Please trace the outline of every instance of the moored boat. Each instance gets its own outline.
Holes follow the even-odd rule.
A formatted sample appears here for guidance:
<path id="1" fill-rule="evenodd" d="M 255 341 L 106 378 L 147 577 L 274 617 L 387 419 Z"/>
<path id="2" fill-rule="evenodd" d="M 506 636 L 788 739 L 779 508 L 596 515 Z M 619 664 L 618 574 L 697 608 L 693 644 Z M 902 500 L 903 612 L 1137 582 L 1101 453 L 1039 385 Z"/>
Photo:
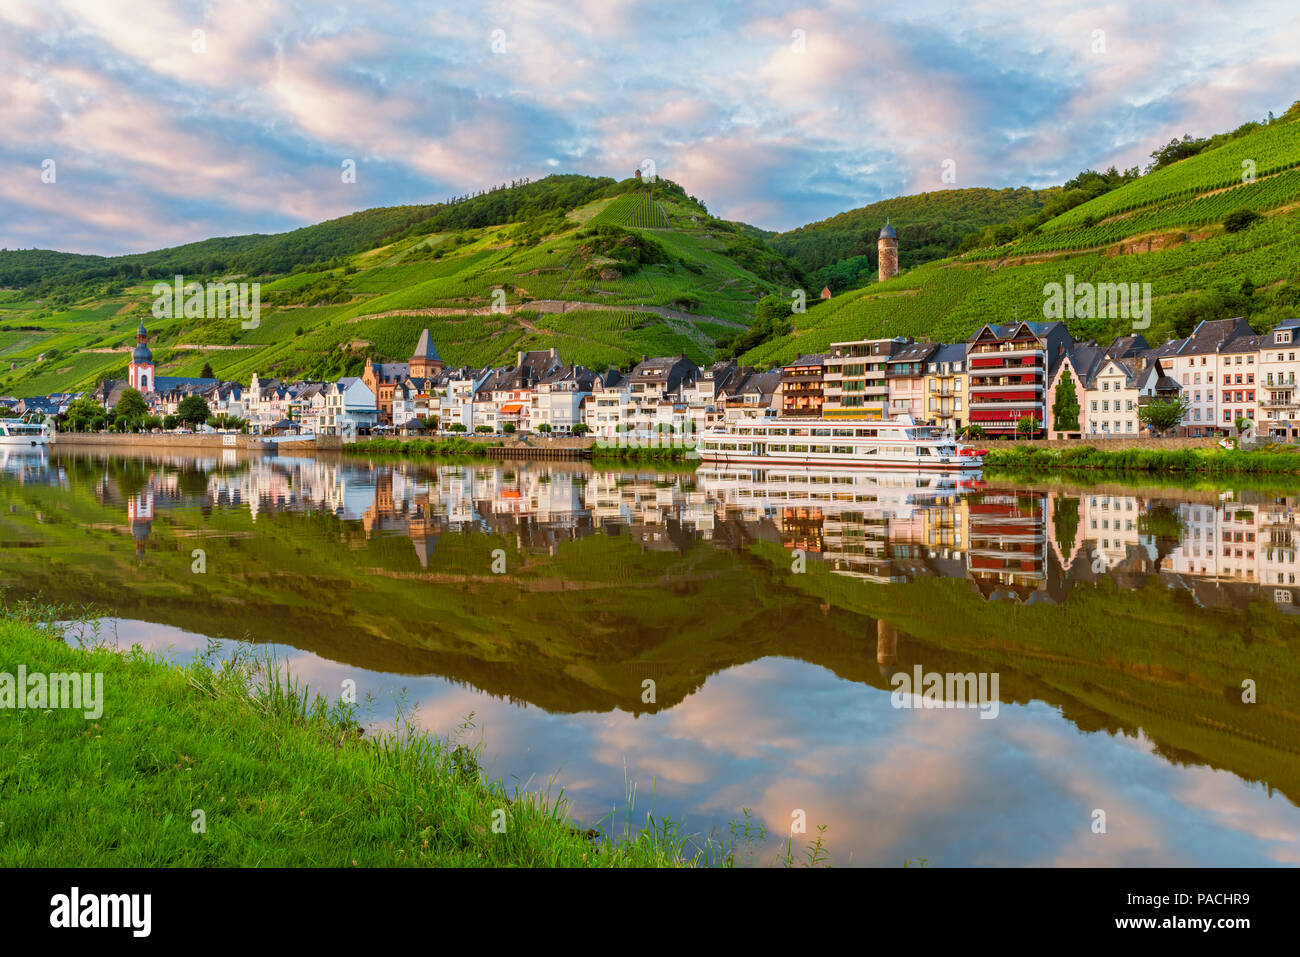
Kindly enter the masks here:
<path id="1" fill-rule="evenodd" d="M 53 438 L 50 428 L 44 424 L 23 422 L 17 419 L 0 419 L 0 446 L 21 446 L 25 447 L 44 446 L 52 444 Z"/>
<path id="2" fill-rule="evenodd" d="M 972 472 L 982 468 L 984 451 L 960 444 L 950 431 L 935 426 L 919 424 L 906 415 L 895 419 L 874 421 L 812 419 L 799 417 L 741 420 L 704 432 L 696 449 L 703 460 L 737 464 L 847 466 L 876 469 L 901 468 L 921 471 Z"/>

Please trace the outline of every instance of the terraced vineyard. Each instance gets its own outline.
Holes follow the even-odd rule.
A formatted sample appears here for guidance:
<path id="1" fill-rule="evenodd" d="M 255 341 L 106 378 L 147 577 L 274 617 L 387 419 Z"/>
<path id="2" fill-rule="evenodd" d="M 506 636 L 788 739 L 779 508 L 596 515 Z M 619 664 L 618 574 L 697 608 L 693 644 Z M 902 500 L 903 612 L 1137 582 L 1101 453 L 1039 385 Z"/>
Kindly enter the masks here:
<path id="1" fill-rule="evenodd" d="M 687 353 L 698 362 L 711 361 L 716 335 L 731 335 L 749 323 L 757 299 L 793 285 L 783 260 L 769 250 L 761 256 L 762 275 L 736 261 L 737 228 L 712 218 L 670 182 L 660 181 L 654 202 L 642 191 L 625 192 L 590 204 L 591 216 L 578 209 L 569 221 L 548 220 L 544 234 L 519 240 L 528 225 L 511 222 L 421 233 L 418 227 L 375 248 L 287 274 L 262 278 L 261 324 L 247 331 L 233 319 L 153 319 L 151 283 L 105 284 L 101 292 L 67 307 L 26 299 L 20 290 L 0 291 L 0 394 L 26 395 L 92 386 L 104 377 L 123 377 L 138 320 L 146 318 L 159 375 L 196 375 L 209 363 L 218 376 L 247 382 L 254 371 L 261 375 L 330 377 L 357 372 L 366 356 L 401 360 L 409 357 L 421 329 L 428 326 L 446 362 L 479 366 L 509 362 L 518 349 L 558 347 L 564 360 L 599 368 L 627 365 L 645 354 Z M 648 262 L 622 262 L 602 257 L 590 228 L 605 224 L 648 239 L 663 253 Z M 581 311 L 559 313 L 555 301 L 583 305 Z"/>
<path id="2" fill-rule="evenodd" d="M 1242 163 L 1251 163 L 1256 180 L 1300 166 L 1300 122 L 1279 122 L 1210 151 L 1193 156 L 1144 176 L 1134 183 L 1070 210 L 1045 224 L 1044 231 L 1053 231 L 1081 225 L 1085 219 L 1101 219 L 1156 205 L 1168 205 L 1208 192 L 1242 185 L 1244 175 L 1249 171 Z"/>
<path id="3" fill-rule="evenodd" d="M 1136 327 L 1132 316 L 1066 318 L 1073 337 L 1107 342 L 1116 335 L 1140 332 L 1153 344 L 1189 332 L 1196 321 L 1244 314 L 1262 331 L 1289 317 L 1300 316 L 1300 204 L 1300 170 L 1290 169 L 1250 184 L 1183 198 L 1167 205 L 1148 203 L 1153 188 L 1142 179 L 1077 208 L 1067 221 L 1078 224 L 1106 209 L 1136 208 L 1142 212 L 1111 218 L 1087 229 L 1079 224 L 1043 232 L 989 251 L 928 263 L 894 278 L 815 305 L 794 320 L 794 332 L 747 351 L 743 359 L 758 364 L 781 363 L 803 352 L 824 351 L 831 341 L 922 334 L 942 342 L 963 341 L 985 322 L 1044 319 L 1045 286 L 1073 277 L 1074 283 L 1150 283 L 1152 299 L 1151 325 Z M 1169 171 L 1196 160 L 1209 180 L 1246 151 L 1269 155 L 1276 165 L 1300 165 L 1300 138 L 1269 129 L 1225 145 L 1230 159 L 1208 155 L 1185 160 Z M 1266 213 L 1264 219 L 1238 233 L 1229 233 L 1218 224 L 1227 213 L 1246 207 Z M 1146 245 L 1143 236 L 1177 229 L 1170 242 Z M 1265 152 L 1262 142 L 1271 149 L 1281 142 L 1296 152 Z M 1127 198 L 1131 189 L 1140 199 Z"/>
<path id="4" fill-rule="evenodd" d="M 617 198 L 591 220 L 591 224 L 609 224 L 636 228 L 665 229 L 671 225 L 663 209 L 645 193 L 636 192 L 623 195 Z"/>

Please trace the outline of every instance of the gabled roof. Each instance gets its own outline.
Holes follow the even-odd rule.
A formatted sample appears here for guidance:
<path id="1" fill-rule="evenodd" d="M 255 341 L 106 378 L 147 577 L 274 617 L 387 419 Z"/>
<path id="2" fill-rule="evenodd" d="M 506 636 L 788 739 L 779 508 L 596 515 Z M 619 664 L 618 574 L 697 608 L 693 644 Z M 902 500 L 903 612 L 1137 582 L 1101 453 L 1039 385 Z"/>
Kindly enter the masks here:
<path id="1" fill-rule="evenodd" d="M 1077 343 L 1067 351 L 1066 356 L 1075 373 L 1085 388 L 1089 388 L 1093 381 L 1106 356 L 1105 350 L 1101 349 L 1096 342 Z"/>
<path id="2" fill-rule="evenodd" d="M 1175 338 L 1148 352 L 1148 356 L 1152 358 L 1167 358 L 1178 354 L 1181 349 L 1188 340 Z"/>
<path id="3" fill-rule="evenodd" d="M 1274 329 L 1262 337 L 1263 345 L 1268 346 L 1280 344 L 1291 345 L 1296 344 L 1296 331 L 1300 329 L 1300 318 L 1290 318 L 1280 321 L 1274 328 Z M 1279 331 L 1290 331 L 1292 334 L 1290 342 L 1280 343 L 1276 341 L 1275 333 Z"/>
<path id="4" fill-rule="evenodd" d="M 174 392 L 205 392 L 217 388 L 220 384 L 220 380 L 214 378 L 196 377 L 154 376 L 154 390 L 159 393 Z"/>
<path id="5" fill-rule="evenodd" d="M 748 394 L 771 395 L 776 391 L 780 384 L 780 370 L 770 370 L 765 372 L 751 372 L 736 391 L 736 394 Z"/>
<path id="6" fill-rule="evenodd" d="M 1244 317 L 1217 320 L 1203 320 L 1183 343 L 1177 354 L 1181 356 L 1210 354 L 1222 351 L 1224 345 L 1234 339 L 1244 336 L 1255 335 Z"/>
<path id="7" fill-rule="evenodd" d="M 693 380 L 699 373 L 699 368 L 684 355 L 668 357 L 646 358 L 635 366 L 627 378 L 631 384 L 658 384 L 663 383 L 666 390 L 671 392 L 677 390 L 685 380 Z"/>
<path id="8" fill-rule="evenodd" d="M 381 363 L 371 362 L 378 380 L 384 382 L 396 381 L 408 375 L 410 370 L 410 362 L 395 362 Z"/>
<path id="9" fill-rule="evenodd" d="M 987 323 L 968 338 L 967 342 L 973 342 L 990 339 L 1008 339 L 1019 338 L 1027 332 L 1037 337 L 1044 337 L 1058 327 L 1063 327 L 1063 323 L 1059 321 L 1040 322 L 1021 321 L 1004 324 Z"/>
<path id="10" fill-rule="evenodd" d="M 1221 352 L 1225 354 L 1238 354 L 1258 352 L 1261 346 L 1265 344 L 1268 336 L 1252 335 L 1243 335 L 1230 339 L 1223 345 Z"/>
<path id="11" fill-rule="evenodd" d="M 1128 358 L 1139 354 L 1150 349 L 1149 345 L 1141 334 L 1133 334 L 1125 336 L 1117 337 L 1106 351 L 1109 356 L 1116 358 Z"/>

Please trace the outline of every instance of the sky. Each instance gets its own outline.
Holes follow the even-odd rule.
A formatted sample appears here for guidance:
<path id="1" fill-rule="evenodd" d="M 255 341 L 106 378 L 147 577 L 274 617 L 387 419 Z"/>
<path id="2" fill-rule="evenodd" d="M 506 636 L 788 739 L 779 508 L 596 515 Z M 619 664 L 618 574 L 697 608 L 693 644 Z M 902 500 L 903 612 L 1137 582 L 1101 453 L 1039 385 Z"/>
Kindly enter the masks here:
<path id="1" fill-rule="evenodd" d="M 1032 4 L 911 0 L 907 3 L 629 0 L 314 3 L 270 0 L 0 0 L 0 248 L 44 248 L 109 255 L 150 250 L 215 236 L 284 231 L 371 207 L 433 202 L 521 178 L 563 171 L 624 178 L 646 163 L 705 202 L 712 214 L 784 230 L 889 197 L 955 187 L 1057 185 L 1084 168 L 1144 166 L 1152 149 L 1181 134 L 1208 135 L 1283 111 L 1300 96 L 1300 5 L 1293 0 L 1107 2 L 1044 0 Z"/>

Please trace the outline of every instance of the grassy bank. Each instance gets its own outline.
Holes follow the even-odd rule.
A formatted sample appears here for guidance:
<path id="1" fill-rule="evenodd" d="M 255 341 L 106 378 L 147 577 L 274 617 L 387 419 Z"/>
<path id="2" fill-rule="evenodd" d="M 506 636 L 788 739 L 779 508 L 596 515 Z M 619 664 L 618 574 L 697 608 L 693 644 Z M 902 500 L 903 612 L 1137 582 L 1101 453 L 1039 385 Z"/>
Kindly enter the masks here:
<path id="1" fill-rule="evenodd" d="M 349 443 L 344 446 L 344 451 L 350 453 L 378 453 L 408 455 L 444 455 L 467 456 L 486 458 L 488 444 L 457 437 L 449 437 L 437 439 L 415 439 L 407 441 L 395 439 L 372 439 Z"/>
<path id="2" fill-rule="evenodd" d="M 360 731 L 352 707 L 309 697 L 305 689 L 279 678 L 280 670 L 245 658 L 219 664 L 211 654 L 185 666 L 168 663 L 135 650 L 69 646 L 51 623 L 55 614 L 23 605 L 4 608 L 0 623 L 0 673 L 98 672 L 103 674 L 103 717 L 87 720 L 82 710 L 0 709 L 0 866 L 671 866 L 686 862 L 674 826 L 652 818 L 648 829 L 611 836 L 579 829 L 566 815 L 562 798 L 553 802 L 482 779 L 477 752 L 404 723 L 402 733 L 372 737 Z M 198 831 L 198 810 L 206 828 Z"/>
<path id="3" fill-rule="evenodd" d="M 1060 449 L 1014 446 L 1010 448 L 991 448 L 984 461 L 985 468 L 1026 469 L 1070 469 L 1091 470 L 1225 474 L 1283 474 L 1300 472 L 1300 453 L 1268 449 L 1253 451 L 1230 451 L 1219 449 L 1133 449 L 1118 451 L 1105 451 L 1085 446 Z"/>
<path id="4" fill-rule="evenodd" d="M 592 449 L 592 461 L 623 462 L 694 463 L 698 461 L 693 448 L 689 449 L 680 447 L 644 447 L 633 445 L 609 445 L 595 444 Z"/>

